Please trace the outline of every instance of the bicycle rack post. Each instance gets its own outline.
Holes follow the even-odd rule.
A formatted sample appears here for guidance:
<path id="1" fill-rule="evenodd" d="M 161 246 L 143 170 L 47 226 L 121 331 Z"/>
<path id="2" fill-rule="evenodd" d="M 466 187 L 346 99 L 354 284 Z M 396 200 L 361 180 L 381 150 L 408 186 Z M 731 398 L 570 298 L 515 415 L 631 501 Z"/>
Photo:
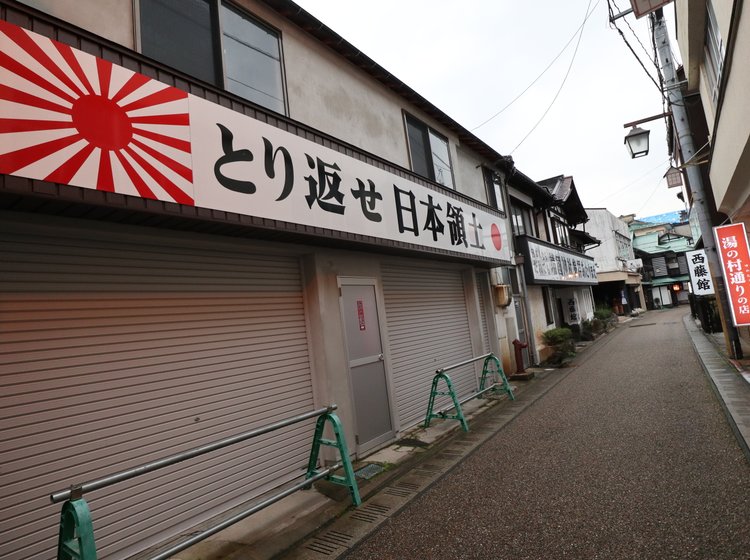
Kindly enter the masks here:
<path id="1" fill-rule="evenodd" d="M 345 439 L 341 422 L 337 415 L 331 411 L 318 416 L 306 475 L 307 480 L 318 474 L 317 468 L 320 446 L 323 445 L 338 448 L 344 472 L 344 476 L 330 474 L 324 478 L 330 482 L 348 487 L 352 501 L 356 507 L 362 503 Z M 330 440 L 323 438 L 326 421 L 330 423 L 336 440 Z"/>
<path id="2" fill-rule="evenodd" d="M 429 427 L 432 418 L 438 418 L 459 420 L 463 431 L 468 432 L 469 430 L 468 424 L 463 414 L 461 406 L 457 398 L 456 394 L 449 376 L 439 369 L 433 379 L 429 402 L 424 424 L 425 428 Z M 456 413 L 450 416 L 446 411 L 433 413 L 436 396 L 450 396 L 452 400 Z M 447 391 L 438 391 L 438 382 L 442 379 L 447 387 Z"/>
<path id="3" fill-rule="evenodd" d="M 87 502 L 80 496 L 80 488 L 77 495 L 64 503 L 61 510 L 57 560 L 96 560 L 97 556 L 90 511 Z"/>
<path id="4" fill-rule="evenodd" d="M 482 373 L 480 381 L 479 390 L 480 392 L 484 390 L 487 376 L 489 372 L 489 365 L 491 361 L 495 366 L 495 375 L 499 380 L 502 385 L 502 388 L 493 388 L 491 392 L 498 392 L 503 391 L 507 393 L 510 400 L 516 400 L 512 389 L 505 375 L 501 364 L 498 358 L 494 354 L 490 354 L 484 361 Z"/>

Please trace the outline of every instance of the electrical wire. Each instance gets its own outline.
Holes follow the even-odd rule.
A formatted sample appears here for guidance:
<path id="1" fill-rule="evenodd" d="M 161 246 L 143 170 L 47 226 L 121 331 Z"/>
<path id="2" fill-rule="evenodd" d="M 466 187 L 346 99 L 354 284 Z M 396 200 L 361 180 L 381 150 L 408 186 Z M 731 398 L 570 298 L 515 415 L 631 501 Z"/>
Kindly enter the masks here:
<path id="1" fill-rule="evenodd" d="M 649 59 L 652 55 L 646 48 L 639 37 L 626 18 L 622 18 L 625 23 L 639 44 L 646 55 Z M 657 59 L 653 61 L 658 75 L 660 72 L 660 70 Z M 615 8 L 620 12 L 620 9 L 615 0 L 611 0 Z M 655 48 L 653 52 L 654 58 L 656 55 Z M 651 36 L 653 43 L 653 32 Z"/>
<path id="2" fill-rule="evenodd" d="M 654 187 L 650 195 L 646 199 L 643 204 L 638 210 L 635 215 L 641 214 L 640 213 L 647 205 L 651 198 L 652 198 L 659 188 L 664 177 L 661 177 Z"/>
<path id="3" fill-rule="evenodd" d="M 613 192 L 604 197 L 597 200 L 596 204 L 599 204 L 612 197 L 622 192 L 627 189 L 634 184 L 642 180 L 658 169 L 663 169 L 664 165 L 670 162 L 670 158 L 668 158 L 657 165 L 650 169 L 642 175 L 619 189 Z"/>
<path id="4" fill-rule="evenodd" d="M 501 109 L 490 117 L 475 127 L 469 130 L 473 132 L 495 119 L 507 109 L 511 106 L 531 88 L 549 69 L 560 57 L 578 34 L 588 19 L 593 13 L 600 2 L 600 0 L 597 1 L 593 8 L 589 11 L 581 24 L 574 32 L 559 52 L 545 68 L 529 85 L 507 104 Z"/>
<path id="5" fill-rule="evenodd" d="M 581 26 L 578 35 L 578 39 L 570 63 L 560 86 L 551 102 L 538 121 L 516 146 L 510 151 L 508 155 L 512 155 L 525 141 L 534 131 L 546 116 L 554 104 L 562 90 L 569 76 L 579 48 L 586 22 L 589 16 L 589 11 L 591 4 L 591 0 L 589 0 L 585 13 L 586 15 Z"/>
<path id="6" fill-rule="evenodd" d="M 614 23 L 613 19 L 615 14 L 612 8 L 611 0 L 607 0 L 610 17 L 610 22 L 613 27 L 617 30 L 621 37 L 644 71 L 660 92 L 660 94 L 663 98 L 663 92 L 660 86 L 648 70 L 638 55 L 630 44 L 625 36 L 624 32 Z"/>

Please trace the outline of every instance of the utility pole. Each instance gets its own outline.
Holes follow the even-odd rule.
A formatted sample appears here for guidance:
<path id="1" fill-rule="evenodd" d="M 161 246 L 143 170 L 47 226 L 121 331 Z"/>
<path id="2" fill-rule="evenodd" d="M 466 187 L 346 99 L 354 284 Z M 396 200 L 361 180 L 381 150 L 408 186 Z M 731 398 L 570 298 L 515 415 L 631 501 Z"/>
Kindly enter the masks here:
<path id="1" fill-rule="evenodd" d="M 697 165 L 684 165 L 693 197 L 692 210 L 696 212 L 709 265 L 710 272 L 717 297 L 725 341 L 729 355 L 736 359 L 743 358 L 737 330 L 731 322 L 731 315 L 727 297 L 726 288 L 723 278 L 708 208 L 702 176 Z M 666 91 L 682 155 L 683 162 L 688 162 L 696 155 L 681 88 L 678 83 L 663 11 L 660 7 L 650 15 L 657 50 Z"/>

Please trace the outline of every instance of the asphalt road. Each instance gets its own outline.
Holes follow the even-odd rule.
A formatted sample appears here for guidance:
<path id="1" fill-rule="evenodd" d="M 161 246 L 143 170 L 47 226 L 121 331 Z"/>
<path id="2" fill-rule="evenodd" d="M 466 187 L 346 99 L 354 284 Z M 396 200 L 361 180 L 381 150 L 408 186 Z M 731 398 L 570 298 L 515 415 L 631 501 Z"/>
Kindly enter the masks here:
<path id="1" fill-rule="evenodd" d="M 686 307 L 649 313 L 618 328 L 579 356 L 573 369 L 552 374 L 567 377 L 347 555 L 348 560 L 383 559 L 630 559 L 750 559 L 750 466 L 735 439 L 698 360 L 682 321 Z"/>

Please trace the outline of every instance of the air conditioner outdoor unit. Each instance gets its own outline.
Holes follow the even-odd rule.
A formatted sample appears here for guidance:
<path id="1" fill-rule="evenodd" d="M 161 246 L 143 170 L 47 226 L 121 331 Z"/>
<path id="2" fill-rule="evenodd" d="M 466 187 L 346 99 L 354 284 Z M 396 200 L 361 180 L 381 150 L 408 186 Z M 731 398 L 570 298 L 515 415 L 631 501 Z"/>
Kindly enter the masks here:
<path id="1" fill-rule="evenodd" d="M 512 300 L 511 287 L 508 285 L 494 285 L 495 299 L 496 305 L 502 307 L 506 307 L 510 304 Z"/>

